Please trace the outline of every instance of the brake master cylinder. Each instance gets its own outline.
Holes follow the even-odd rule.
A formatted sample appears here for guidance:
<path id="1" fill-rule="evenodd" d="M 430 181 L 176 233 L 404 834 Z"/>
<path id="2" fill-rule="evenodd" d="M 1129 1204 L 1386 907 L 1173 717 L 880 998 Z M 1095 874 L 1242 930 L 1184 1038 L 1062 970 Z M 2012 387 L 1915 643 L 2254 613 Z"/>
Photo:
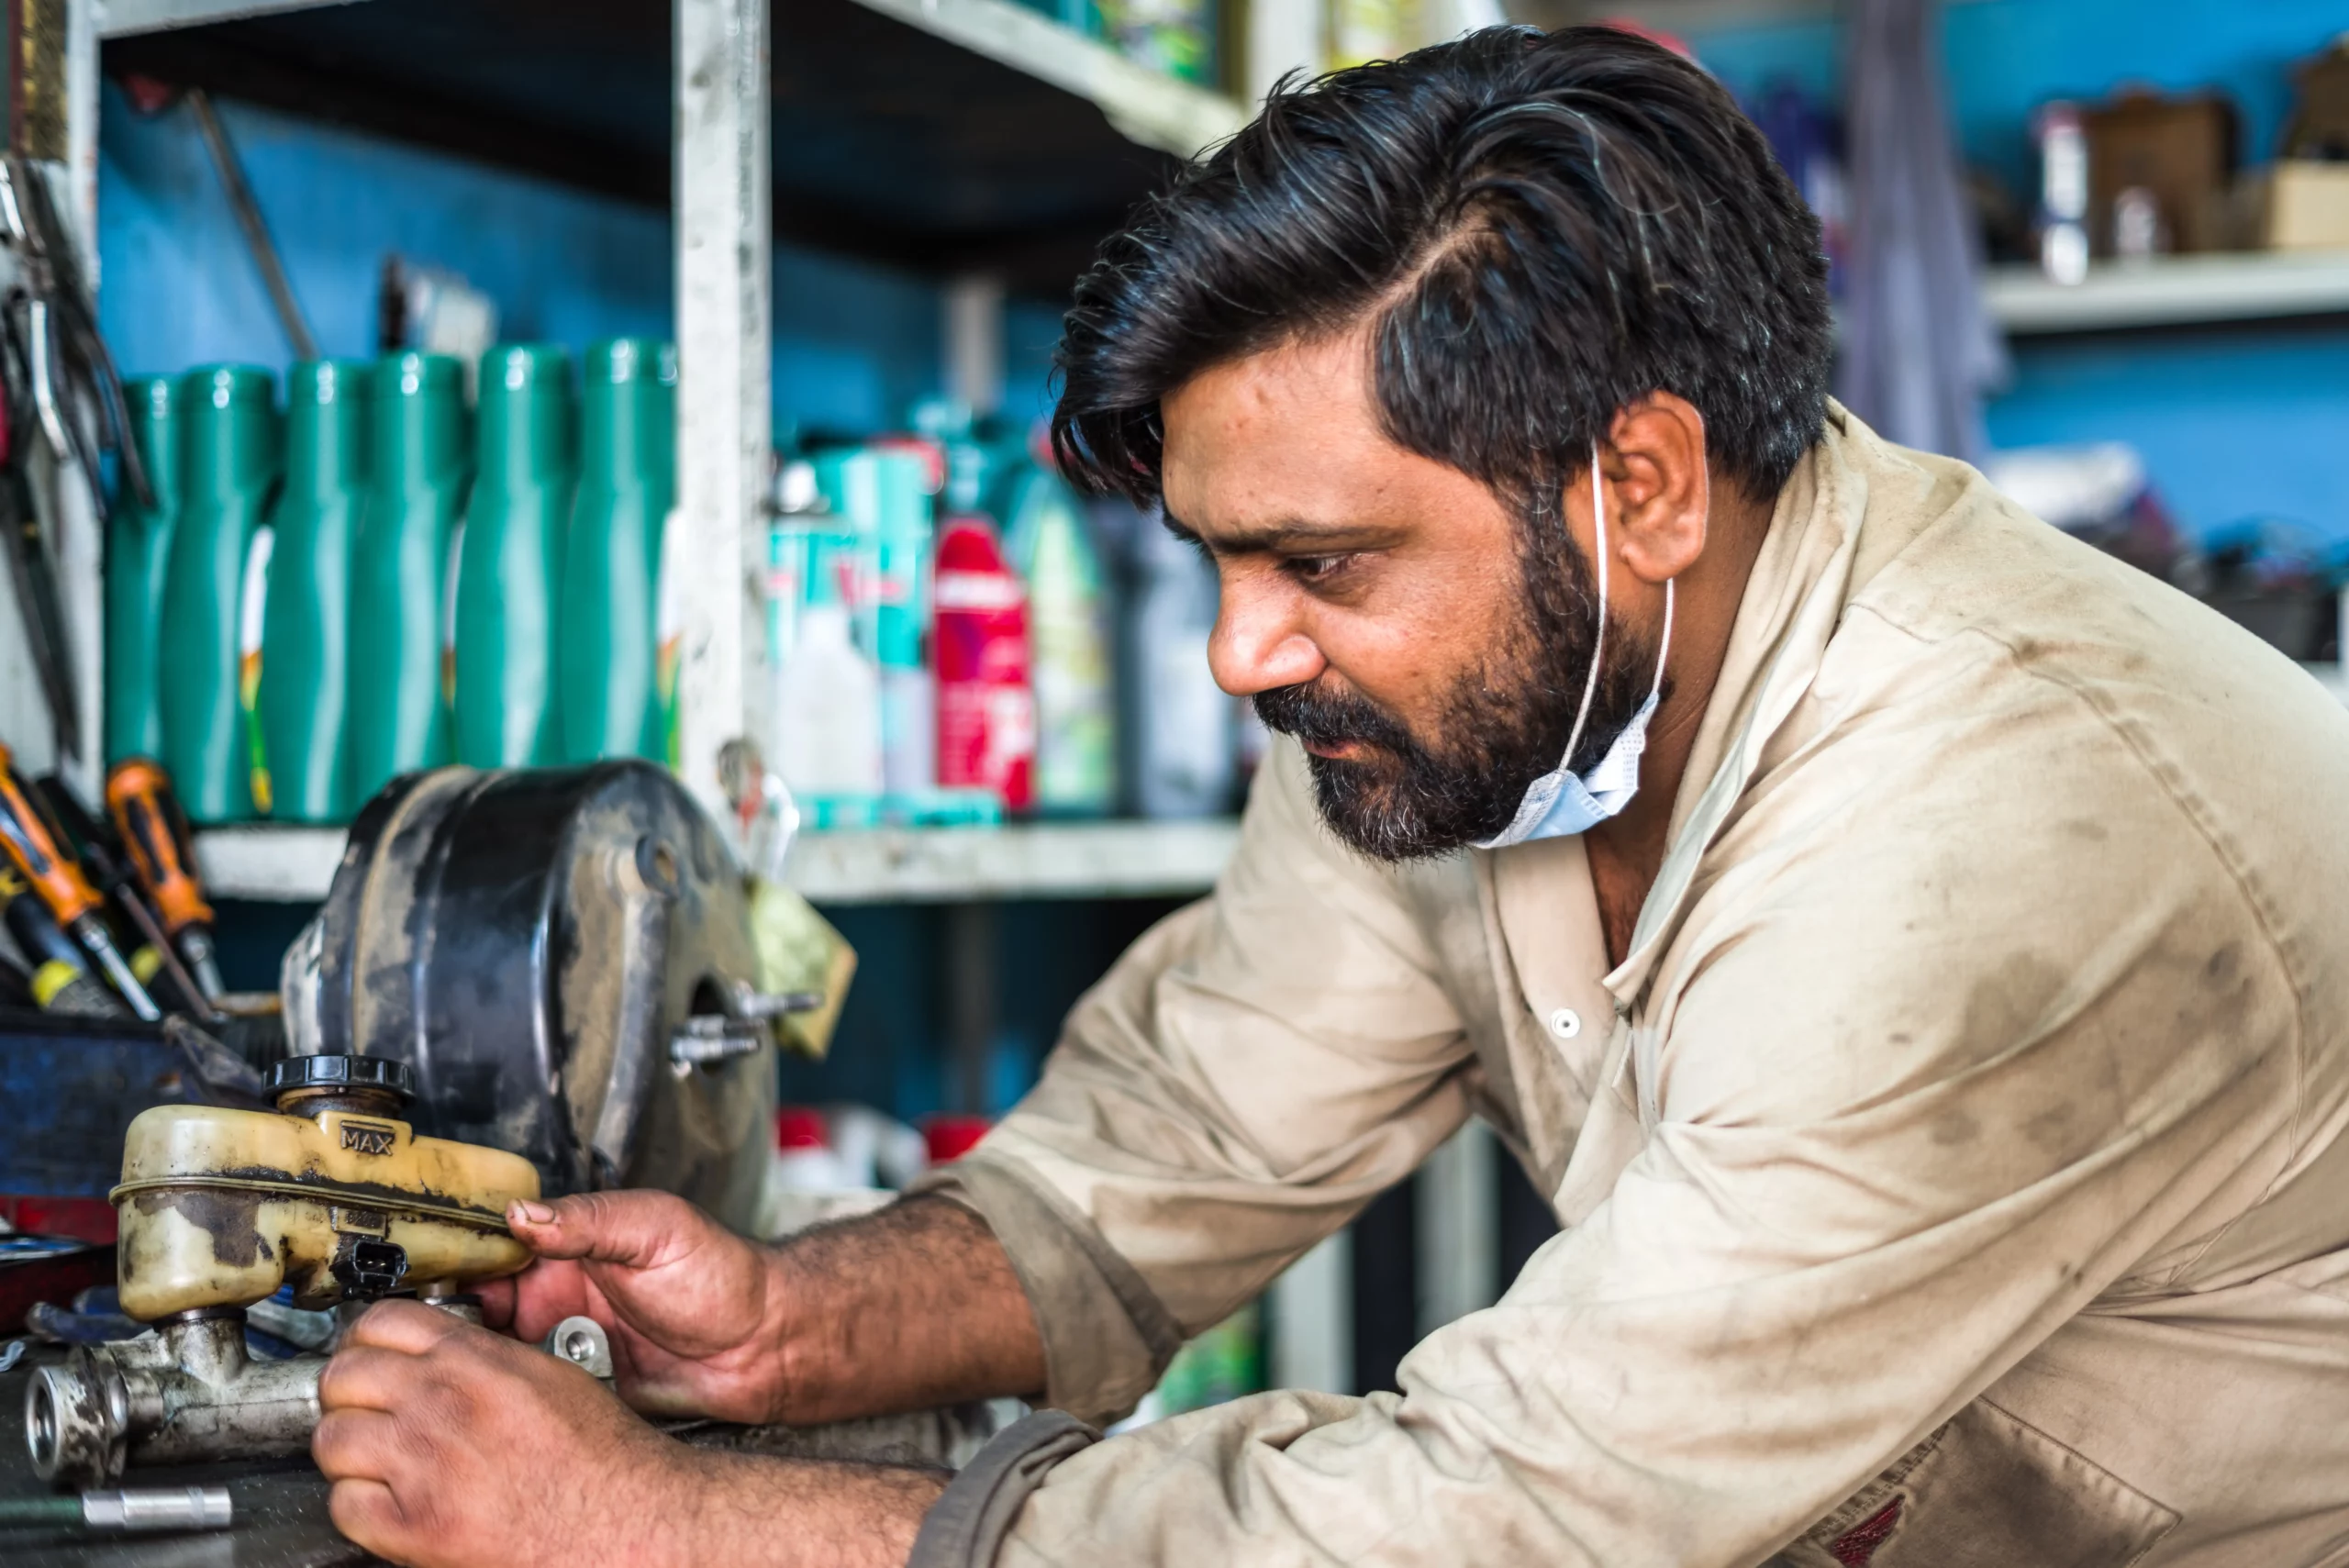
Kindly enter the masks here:
<path id="1" fill-rule="evenodd" d="M 302 1056 L 277 1062 L 268 1075 L 275 1113 L 195 1106 L 160 1106 L 139 1115 L 127 1130 L 122 1181 L 110 1195 L 119 1213 L 118 1284 L 122 1311 L 157 1330 L 131 1340 L 77 1350 L 64 1365 L 38 1371 L 27 1390 L 27 1432 L 34 1470 L 45 1480 L 95 1485 L 118 1478 L 126 1465 L 294 1452 L 305 1448 L 318 1418 L 317 1385 L 324 1356 L 250 1361 L 244 1341 L 245 1308 L 290 1285 L 295 1306 L 313 1309 L 406 1293 L 478 1318 L 471 1285 L 521 1270 L 530 1254 L 506 1229 L 507 1205 L 540 1195 L 538 1172 L 527 1159 L 485 1147 L 417 1136 L 399 1116 L 412 1088 L 406 1063 L 364 1056 Z"/>

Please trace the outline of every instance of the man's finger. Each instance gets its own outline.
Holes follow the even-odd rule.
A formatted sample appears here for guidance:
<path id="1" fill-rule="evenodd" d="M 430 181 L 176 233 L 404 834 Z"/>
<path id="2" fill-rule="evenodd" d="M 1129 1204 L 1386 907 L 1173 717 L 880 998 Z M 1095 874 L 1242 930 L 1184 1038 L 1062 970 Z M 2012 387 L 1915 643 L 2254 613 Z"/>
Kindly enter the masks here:
<path id="1" fill-rule="evenodd" d="M 484 1325 L 494 1329 L 506 1330 L 511 1326 L 515 1315 L 517 1296 L 516 1281 L 510 1277 L 478 1282 L 473 1289 L 480 1299 Z"/>
<path id="2" fill-rule="evenodd" d="M 518 1200 L 508 1207 L 507 1218 L 510 1230 L 542 1258 L 587 1260 L 642 1269 L 673 1260 L 682 1249 L 688 1249 L 697 1214 L 688 1204 L 672 1195 L 638 1191 L 586 1193 L 551 1200 Z"/>
<path id="3" fill-rule="evenodd" d="M 318 1395 L 322 1410 L 394 1411 L 414 1399 L 427 1364 L 412 1353 L 347 1342 L 336 1351 L 319 1379 Z"/>
<path id="4" fill-rule="evenodd" d="M 395 1431 L 395 1418 L 378 1409 L 340 1407 L 328 1410 L 314 1430 L 311 1444 L 312 1459 L 320 1472 L 332 1481 L 357 1479 L 385 1481 L 397 1447 Z"/>
<path id="5" fill-rule="evenodd" d="M 363 1345 L 416 1355 L 427 1353 L 453 1335 L 472 1331 L 473 1327 L 452 1313 L 413 1301 L 385 1300 L 373 1304 L 345 1331 L 340 1343 L 344 1346 Z"/>
<path id="6" fill-rule="evenodd" d="M 355 1478 L 336 1480 L 329 1494 L 329 1515 L 337 1529 L 361 1548 L 394 1562 L 406 1560 L 408 1529 L 406 1518 L 391 1487 L 378 1480 Z"/>

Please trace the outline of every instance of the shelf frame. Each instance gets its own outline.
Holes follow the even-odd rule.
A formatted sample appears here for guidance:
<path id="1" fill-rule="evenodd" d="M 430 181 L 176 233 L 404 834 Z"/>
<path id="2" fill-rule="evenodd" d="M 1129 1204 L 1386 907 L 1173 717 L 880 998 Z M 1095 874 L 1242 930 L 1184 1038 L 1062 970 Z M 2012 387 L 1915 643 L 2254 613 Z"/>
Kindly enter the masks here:
<path id="1" fill-rule="evenodd" d="M 1984 275 L 1984 296 L 1992 317 L 2010 337 L 2176 328 L 2349 313 L 2349 252 L 2269 251 L 2167 256 L 2135 263 L 2097 262 L 2085 282 L 2073 286 L 2053 283 L 2030 265 L 1992 267 Z"/>
<path id="2" fill-rule="evenodd" d="M 1116 129 L 1135 142 L 1186 159 L 1239 129 L 1248 117 L 1241 105 L 1223 94 L 1170 78 L 1011 0 L 857 0 L 867 8 L 928 32 L 1097 104 Z"/>

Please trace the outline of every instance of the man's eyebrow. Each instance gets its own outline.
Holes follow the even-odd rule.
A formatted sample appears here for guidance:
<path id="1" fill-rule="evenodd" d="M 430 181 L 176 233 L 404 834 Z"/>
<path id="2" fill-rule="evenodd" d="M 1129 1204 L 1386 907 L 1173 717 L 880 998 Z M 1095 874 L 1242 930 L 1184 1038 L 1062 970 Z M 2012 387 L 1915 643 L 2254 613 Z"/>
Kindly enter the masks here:
<path id="1" fill-rule="evenodd" d="M 1284 550 L 1335 553 L 1385 540 L 1392 534 L 1392 529 L 1374 524 L 1316 524 L 1294 517 L 1219 532 L 1210 539 L 1167 511 L 1162 513 L 1163 526 L 1179 539 L 1221 554 Z"/>

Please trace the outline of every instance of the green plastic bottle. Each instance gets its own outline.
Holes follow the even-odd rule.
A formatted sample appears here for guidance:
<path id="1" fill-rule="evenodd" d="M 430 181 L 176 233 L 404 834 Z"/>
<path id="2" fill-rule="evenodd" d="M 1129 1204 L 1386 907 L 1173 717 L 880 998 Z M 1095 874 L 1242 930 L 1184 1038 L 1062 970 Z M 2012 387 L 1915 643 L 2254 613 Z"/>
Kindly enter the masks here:
<path id="1" fill-rule="evenodd" d="M 1032 462 L 1015 472 L 1005 492 L 1006 554 L 1028 587 L 1033 684 L 1037 716 L 1036 795 L 1039 811 L 1049 816 L 1100 816 L 1109 812 L 1116 797 L 1116 741 L 1107 576 L 1078 497 L 1058 475 Z"/>
<path id="2" fill-rule="evenodd" d="M 367 481 L 373 366 L 360 361 L 320 361 L 297 363 L 288 374 L 284 485 L 271 518 L 274 539 L 263 624 L 258 711 L 273 817 L 306 823 L 340 823 L 352 815 L 347 723 L 353 554 Z"/>
<path id="3" fill-rule="evenodd" d="M 555 345 L 514 345 L 490 350 L 479 365 L 474 478 L 467 505 L 455 597 L 455 752 L 458 762 L 483 768 L 546 765 L 558 760 L 554 687 L 556 605 L 573 479 L 573 409 L 568 353 Z"/>
<path id="4" fill-rule="evenodd" d="M 189 817 L 198 823 L 234 822 L 254 816 L 245 715 L 239 691 L 239 606 L 248 564 L 278 472 L 280 445 L 273 374 L 256 367 L 222 365 L 191 371 L 179 381 L 174 415 L 181 426 L 180 512 L 173 525 L 160 627 L 158 683 L 161 754 Z"/>
<path id="5" fill-rule="evenodd" d="M 106 631 L 105 755 L 109 762 L 129 756 L 159 756 L 161 750 L 158 644 L 172 537 L 179 506 L 181 428 L 175 411 L 175 378 L 151 376 L 125 383 L 124 393 L 131 421 L 131 434 L 157 502 L 152 509 L 139 506 L 126 486 L 116 499 L 108 527 L 106 570 Z"/>
<path id="6" fill-rule="evenodd" d="M 564 553 L 558 626 L 558 700 L 562 758 L 575 763 L 619 754 L 666 760 L 667 727 L 657 683 L 657 597 L 661 541 L 674 492 L 674 353 L 671 346 L 637 338 L 595 343 L 586 355 L 582 395 L 578 484 Z"/>
<path id="7" fill-rule="evenodd" d="M 369 482 L 357 536 L 352 587 L 348 747 L 352 801 L 362 804 L 400 773 L 445 764 L 451 757 L 442 653 L 451 541 L 464 497 L 467 466 L 462 362 L 451 357 L 409 351 L 385 357 L 375 365 Z"/>

